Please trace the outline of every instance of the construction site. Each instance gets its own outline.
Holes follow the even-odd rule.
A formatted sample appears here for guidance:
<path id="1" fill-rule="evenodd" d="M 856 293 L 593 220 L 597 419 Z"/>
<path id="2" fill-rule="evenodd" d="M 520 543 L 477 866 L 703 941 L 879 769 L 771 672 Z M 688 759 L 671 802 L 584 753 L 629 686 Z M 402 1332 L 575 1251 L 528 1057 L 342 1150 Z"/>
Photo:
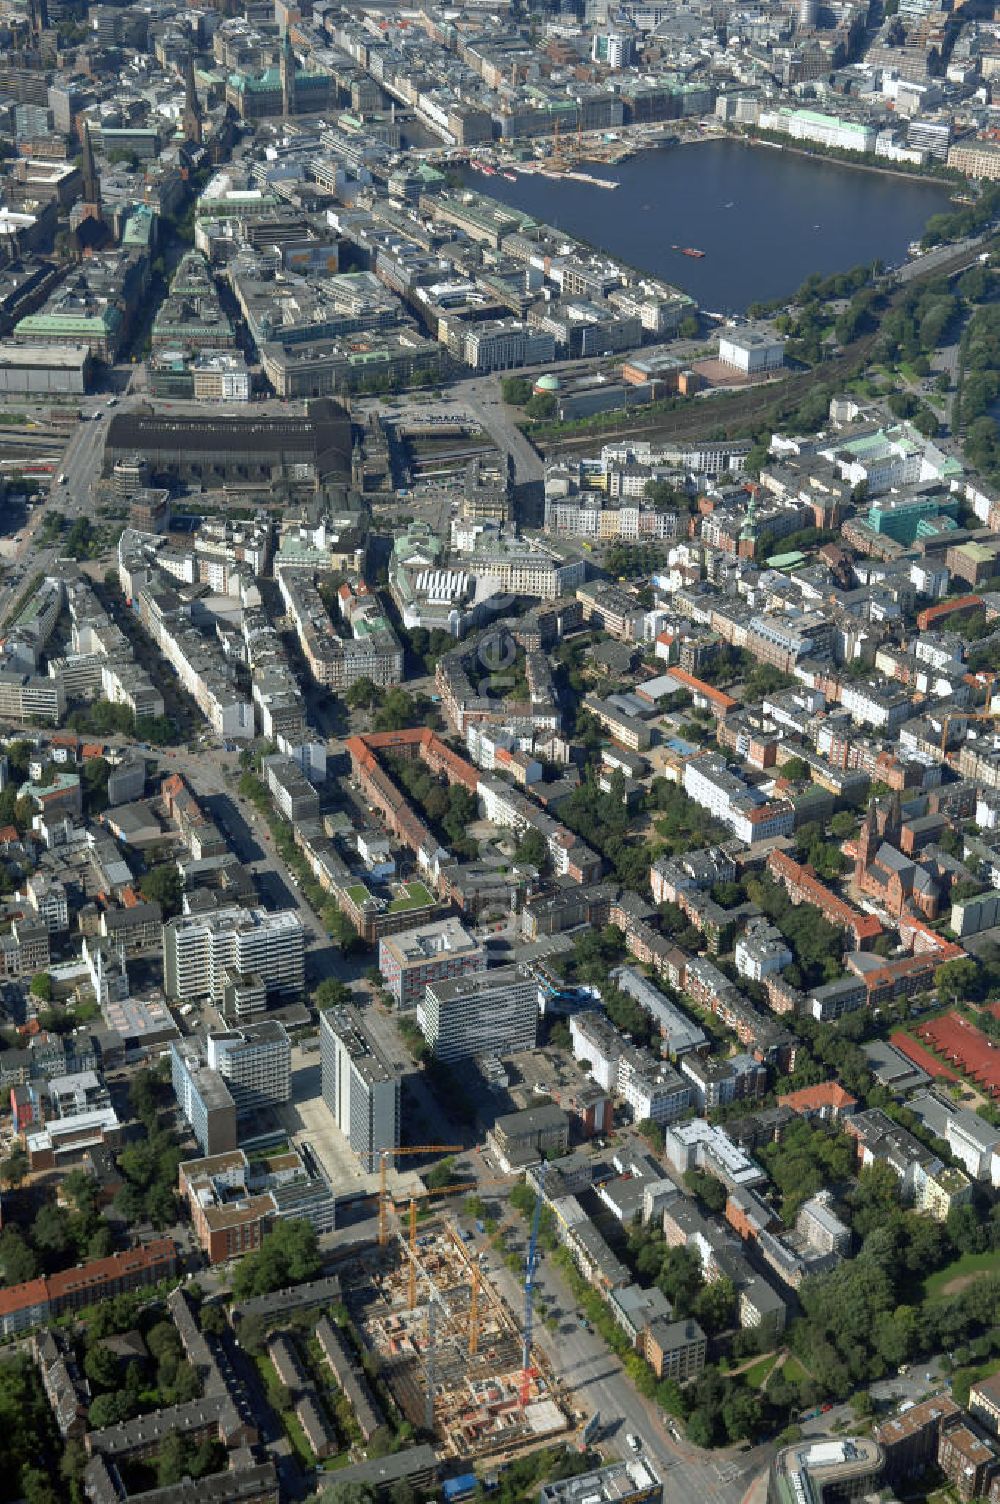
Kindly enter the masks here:
<path id="1" fill-rule="evenodd" d="M 415 1204 L 411 1203 L 408 1230 L 400 1229 L 361 1266 L 345 1297 L 401 1413 L 416 1427 L 434 1435 L 443 1455 L 471 1458 L 497 1457 L 567 1429 L 567 1414 L 543 1356 L 531 1344 L 507 1304 L 479 1266 L 454 1224 L 440 1215 L 417 1226 Z"/>

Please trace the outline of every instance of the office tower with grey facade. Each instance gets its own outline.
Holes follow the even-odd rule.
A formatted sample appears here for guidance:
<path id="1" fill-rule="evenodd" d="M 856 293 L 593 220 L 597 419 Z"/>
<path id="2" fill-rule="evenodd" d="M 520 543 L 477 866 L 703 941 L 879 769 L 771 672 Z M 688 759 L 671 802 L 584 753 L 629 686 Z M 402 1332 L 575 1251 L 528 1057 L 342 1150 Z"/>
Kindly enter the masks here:
<path id="1" fill-rule="evenodd" d="M 386 1058 L 369 1031 L 359 1010 L 351 1006 L 329 1009 L 321 1015 L 320 1035 L 323 1099 L 365 1169 L 370 1172 L 378 1168 L 380 1150 L 398 1148 L 400 1140 L 400 1115 L 401 1077 Z"/>

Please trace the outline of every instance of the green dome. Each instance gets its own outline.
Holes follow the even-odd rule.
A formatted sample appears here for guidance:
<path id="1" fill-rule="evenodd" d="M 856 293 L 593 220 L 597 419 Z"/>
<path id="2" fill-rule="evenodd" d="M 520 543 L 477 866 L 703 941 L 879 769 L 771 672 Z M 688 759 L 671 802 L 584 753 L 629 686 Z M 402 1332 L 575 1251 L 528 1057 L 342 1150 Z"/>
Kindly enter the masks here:
<path id="1" fill-rule="evenodd" d="M 560 383 L 558 377 L 553 374 L 544 374 L 538 378 L 534 384 L 534 393 L 554 393 L 560 390 Z"/>

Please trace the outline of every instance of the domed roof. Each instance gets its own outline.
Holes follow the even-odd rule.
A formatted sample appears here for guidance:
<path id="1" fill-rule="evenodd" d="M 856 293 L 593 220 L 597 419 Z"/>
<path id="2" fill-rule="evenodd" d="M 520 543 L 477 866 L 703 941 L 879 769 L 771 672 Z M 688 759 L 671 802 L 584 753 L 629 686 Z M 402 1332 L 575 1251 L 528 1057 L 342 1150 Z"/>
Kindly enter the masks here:
<path id="1" fill-rule="evenodd" d="M 534 391 L 537 393 L 552 393 L 557 392 L 560 388 L 559 378 L 553 374 L 544 374 L 538 378 L 534 384 Z"/>

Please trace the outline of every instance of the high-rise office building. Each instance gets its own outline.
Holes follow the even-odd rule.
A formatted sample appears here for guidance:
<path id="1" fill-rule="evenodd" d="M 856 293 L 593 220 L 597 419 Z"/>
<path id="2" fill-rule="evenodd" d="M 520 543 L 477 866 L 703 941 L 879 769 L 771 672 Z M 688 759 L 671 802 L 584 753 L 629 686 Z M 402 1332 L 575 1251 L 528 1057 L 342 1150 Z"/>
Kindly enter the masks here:
<path id="1" fill-rule="evenodd" d="M 259 979 L 269 996 L 295 997 L 302 992 L 304 981 L 304 931 L 297 913 L 291 910 L 274 913 L 234 905 L 214 912 L 180 916 L 169 921 L 163 928 L 164 984 L 167 997 L 181 1001 L 206 997 L 224 1003 L 228 989 L 249 987 L 251 979 Z"/>
<path id="2" fill-rule="evenodd" d="M 371 1035 L 358 1008 L 347 1006 L 328 1010 L 321 1015 L 320 1035 L 323 1099 L 365 1169 L 371 1171 L 378 1167 L 380 1150 L 397 1148 L 400 1141 L 400 1075 L 391 1065 Z"/>
<path id="3" fill-rule="evenodd" d="M 538 982 L 525 965 L 511 965 L 427 984 L 423 1000 L 418 1004 L 417 1019 L 425 1038 L 436 1056 L 443 1061 L 453 1061 L 481 1054 L 508 1054 L 535 1046 L 538 1011 Z"/>

